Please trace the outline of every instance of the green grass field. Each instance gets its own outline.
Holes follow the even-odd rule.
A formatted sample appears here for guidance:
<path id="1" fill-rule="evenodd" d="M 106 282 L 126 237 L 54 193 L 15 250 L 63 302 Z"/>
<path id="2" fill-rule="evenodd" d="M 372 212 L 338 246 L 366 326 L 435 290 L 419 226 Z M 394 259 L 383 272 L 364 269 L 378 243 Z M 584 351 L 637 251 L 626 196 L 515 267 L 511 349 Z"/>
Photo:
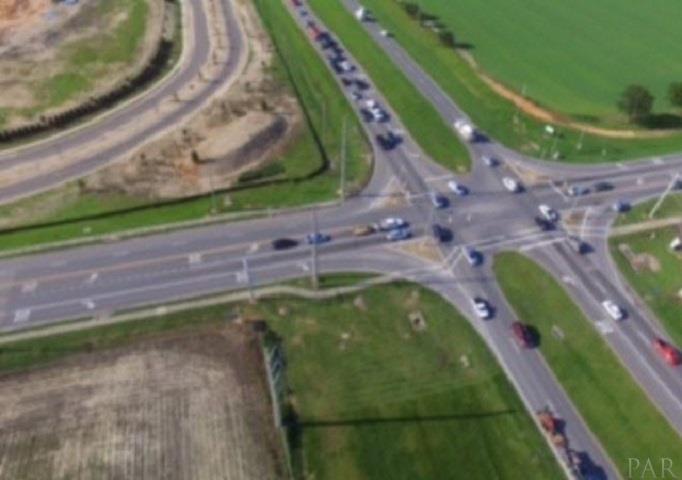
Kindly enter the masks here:
<path id="1" fill-rule="evenodd" d="M 682 150 L 682 134 L 658 139 L 636 140 L 619 140 L 586 135 L 568 129 L 558 128 L 558 135 L 552 137 L 544 135 L 544 124 L 518 112 L 512 103 L 503 99 L 489 88 L 465 60 L 453 50 L 442 45 L 435 34 L 422 27 L 408 16 L 399 2 L 391 0 L 367 0 L 362 3 L 374 12 L 379 22 L 389 30 L 403 47 L 441 87 L 450 96 L 469 114 L 479 127 L 507 146 L 538 158 L 553 159 L 557 153 L 559 160 L 575 163 L 589 163 L 629 159 L 678 151 Z M 489 10 L 491 17 L 498 6 L 505 3 L 501 0 L 496 0 L 493 8 L 489 2 L 469 0 L 462 2 L 437 2 L 433 0 L 419 0 L 420 5 L 433 5 L 434 9 L 453 11 L 465 4 L 478 7 L 481 11 Z M 342 9 L 338 0 L 328 0 L 329 8 Z M 516 22 L 510 21 L 506 29 L 515 28 Z M 546 3 L 545 8 L 557 8 L 554 3 Z M 616 100 L 613 96 L 607 101 L 611 104 Z M 469 40 L 459 34 L 461 42 Z M 478 35 L 495 34 L 487 31 Z M 564 68 L 557 75 L 564 75 Z M 620 93 L 616 88 L 615 97 Z M 474 48 L 473 53 L 477 54 L 478 50 Z M 458 30 L 452 29 L 457 36 Z"/>
<path id="2" fill-rule="evenodd" d="M 588 320 L 563 289 L 551 276 L 531 260 L 517 253 L 506 253 L 497 256 L 494 261 L 495 273 L 508 300 L 521 320 L 536 327 L 541 335 L 540 350 L 591 430 L 598 438 L 623 476 L 627 478 L 628 458 L 634 457 L 657 459 L 664 457 L 673 459 L 674 464 L 682 464 L 682 444 L 677 434 L 630 376 Z M 565 335 L 561 340 L 552 333 L 553 326 L 558 326 Z"/>
<path id="3" fill-rule="evenodd" d="M 0 370 L 15 370 L 45 363 L 73 353 L 113 347 L 168 330 L 198 329 L 205 325 L 218 324 L 237 309 L 246 317 L 264 319 L 284 340 L 288 364 L 288 376 L 302 425 L 302 450 L 307 477 L 319 480 L 336 479 L 406 479 L 562 479 L 561 470 L 501 369 L 465 319 L 439 297 L 414 285 L 399 284 L 371 288 L 361 294 L 367 311 L 354 307 L 354 296 L 317 303 L 285 298 L 262 301 L 255 305 L 220 306 L 21 343 L 0 347 Z M 407 315 L 416 310 L 423 312 L 427 327 L 419 333 L 411 328 Z M 468 366 L 463 365 L 461 356 L 466 355 Z M 288 311 L 285 317 L 280 314 L 282 307 Z"/>
<path id="4" fill-rule="evenodd" d="M 666 93 L 669 82 L 682 80 L 682 64 L 676 60 L 682 37 L 679 20 L 682 16 L 682 5 L 674 0 L 654 0 L 647 2 L 636 0 L 574 0 L 570 2 L 549 2 L 542 0 L 461 0 L 453 3 L 440 0 L 417 0 L 418 4 L 426 11 L 437 16 L 441 22 L 450 27 L 459 40 L 473 45 L 471 52 L 484 69 L 502 82 L 520 92 L 526 87 L 527 95 L 552 109 L 579 117 L 609 117 L 617 114 L 616 101 L 623 89 L 632 82 L 647 86 L 657 98 L 656 110 L 671 111 Z"/>
<path id="5" fill-rule="evenodd" d="M 650 307 L 677 345 L 682 346 L 682 317 L 679 313 L 682 309 L 682 298 L 680 294 L 682 290 L 682 256 L 674 253 L 669 249 L 669 245 L 673 238 L 681 234 L 677 228 L 670 227 L 611 239 L 610 244 L 611 252 L 620 270 L 634 289 Z M 648 269 L 635 270 L 626 257 L 618 248 L 621 244 L 628 245 L 635 254 L 650 254 L 659 262 L 660 269 L 656 271 Z"/>
<path id="6" fill-rule="evenodd" d="M 369 146 L 358 121 L 327 68 L 293 21 L 281 2 L 257 0 L 256 5 L 281 54 L 273 65 L 273 75 L 296 94 L 310 121 L 275 165 L 279 165 L 276 178 L 279 183 L 249 187 L 238 191 L 217 193 L 177 202 L 152 202 L 147 199 L 118 195 L 81 194 L 75 183 L 0 208 L 0 251 L 46 243 L 113 233 L 129 229 L 154 226 L 209 217 L 214 209 L 218 214 L 248 210 L 287 207 L 330 200 L 338 197 L 341 144 L 343 117 L 348 120 L 346 176 L 348 192 L 356 191 L 368 180 L 371 170 Z M 59 205 L 54 208 L 44 206 Z"/>
<path id="7" fill-rule="evenodd" d="M 465 172 L 470 169 L 470 159 L 467 151 L 457 138 L 451 126 L 444 121 L 435 109 L 371 39 L 352 15 L 334 1 L 324 0 L 310 0 L 311 6 L 327 26 L 333 30 L 368 74 L 399 116 L 409 132 L 426 154 L 442 165 L 454 171 Z"/>

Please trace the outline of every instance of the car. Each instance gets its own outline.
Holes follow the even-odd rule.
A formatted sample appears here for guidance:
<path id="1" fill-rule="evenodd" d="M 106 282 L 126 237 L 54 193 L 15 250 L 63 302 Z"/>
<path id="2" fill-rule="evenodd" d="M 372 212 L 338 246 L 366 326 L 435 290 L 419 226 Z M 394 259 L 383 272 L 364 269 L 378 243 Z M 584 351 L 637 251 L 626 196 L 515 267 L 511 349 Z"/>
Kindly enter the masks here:
<path id="1" fill-rule="evenodd" d="M 464 255 L 466 259 L 470 266 L 478 266 L 482 264 L 483 260 L 483 254 L 479 251 L 471 247 L 464 248 Z"/>
<path id="2" fill-rule="evenodd" d="M 342 77 L 341 80 L 345 87 L 346 86 L 350 86 L 354 84 L 354 80 L 352 78 Z"/>
<path id="3" fill-rule="evenodd" d="M 613 184 L 610 183 L 606 181 L 602 181 L 595 183 L 593 187 L 595 192 L 604 192 L 613 190 L 614 188 Z"/>
<path id="4" fill-rule="evenodd" d="M 495 167 L 499 165 L 499 161 L 495 158 L 494 157 L 485 155 L 481 157 L 485 165 L 489 167 Z"/>
<path id="5" fill-rule="evenodd" d="M 432 224 L 432 230 L 433 236 L 437 241 L 442 243 L 449 242 L 452 238 L 452 231 L 448 228 L 439 224 Z"/>
<path id="6" fill-rule="evenodd" d="M 534 216 L 534 220 L 536 224 L 540 229 L 542 231 L 550 231 L 554 229 L 555 228 L 555 224 L 554 223 L 547 220 L 543 217 L 539 216 Z"/>
<path id="7" fill-rule="evenodd" d="M 408 223 L 403 219 L 399 217 L 387 217 L 380 221 L 379 226 L 380 230 L 385 231 L 407 227 Z"/>
<path id="8" fill-rule="evenodd" d="M 372 225 L 360 225 L 362 226 L 358 226 L 353 229 L 353 235 L 356 236 L 366 236 L 374 234 L 377 230 L 376 226 Z"/>
<path id="9" fill-rule="evenodd" d="M 545 218 L 547 221 L 554 222 L 558 221 L 559 217 L 558 213 L 554 209 L 549 206 L 545 204 L 541 204 L 538 208 L 543 218 Z"/>
<path id="10" fill-rule="evenodd" d="M 581 239 L 575 236 L 569 236 L 568 241 L 569 245 L 574 252 L 581 255 L 592 251 L 592 247 L 588 243 Z"/>
<path id="11" fill-rule="evenodd" d="M 297 246 L 299 242 L 297 240 L 289 238 L 279 238 L 272 241 L 272 248 L 275 250 L 284 250 L 293 248 Z"/>
<path id="12" fill-rule="evenodd" d="M 510 177 L 505 177 L 501 180 L 505 188 L 509 191 L 513 193 L 521 192 L 522 188 L 520 182 Z"/>
<path id="13" fill-rule="evenodd" d="M 449 205 L 449 200 L 444 196 L 435 192 L 429 194 L 430 200 L 434 208 L 441 209 L 447 208 Z"/>
<path id="14" fill-rule="evenodd" d="M 604 309 L 611 318 L 615 320 L 623 320 L 625 317 L 625 313 L 623 309 L 616 304 L 611 300 L 604 300 L 601 304 Z"/>
<path id="15" fill-rule="evenodd" d="M 370 83 L 363 79 L 356 79 L 355 82 L 356 87 L 360 90 L 368 90 L 370 87 Z"/>
<path id="16" fill-rule="evenodd" d="M 364 108 L 363 108 L 359 110 L 362 117 L 365 122 L 369 122 L 373 121 L 374 118 L 371 112 L 368 110 Z"/>
<path id="17" fill-rule="evenodd" d="M 512 334 L 520 347 L 525 348 L 534 348 L 536 341 L 535 336 L 531 330 L 528 326 L 518 321 L 514 321 L 511 325 Z"/>
<path id="18" fill-rule="evenodd" d="M 469 193 L 469 189 L 465 186 L 461 184 L 454 180 L 452 180 L 447 183 L 448 188 L 454 193 L 459 196 L 465 196 Z"/>
<path id="19" fill-rule="evenodd" d="M 471 300 L 472 307 L 475 313 L 479 318 L 484 319 L 488 319 L 492 317 L 492 310 L 486 300 L 480 297 L 472 297 Z"/>
<path id="20" fill-rule="evenodd" d="M 391 35 L 391 34 L 388 30 L 384 29 L 383 28 L 380 32 L 380 35 L 384 37 L 390 37 Z"/>
<path id="21" fill-rule="evenodd" d="M 362 99 L 363 97 L 361 92 L 355 90 L 351 92 L 351 97 L 354 99 L 352 100 L 358 101 Z"/>
<path id="22" fill-rule="evenodd" d="M 407 239 L 411 237 L 411 233 L 408 227 L 404 227 L 402 228 L 397 228 L 389 231 L 387 235 L 386 234 L 386 239 L 390 241 L 396 241 L 403 240 Z"/>
<path id="23" fill-rule="evenodd" d="M 309 245 L 317 245 L 326 243 L 331 240 L 331 236 L 327 234 L 318 232 L 307 235 L 306 240 Z"/>
<path id="24" fill-rule="evenodd" d="M 629 203 L 624 201 L 619 200 L 612 205 L 612 208 L 614 212 L 621 213 L 629 211 L 631 207 Z"/>
<path id="25" fill-rule="evenodd" d="M 679 350 L 669 343 L 664 340 L 660 338 L 655 338 L 653 344 L 655 350 L 658 354 L 668 365 L 672 366 L 676 366 L 682 364 L 682 355 Z"/>
<path id="26" fill-rule="evenodd" d="M 398 145 L 402 142 L 402 138 L 391 131 L 384 134 L 377 134 L 376 139 L 381 148 L 386 151 L 394 149 Z"/>
<path id="27" fill-rule="evenodd" d="M 589 193 L 589 188 L 584 186 L 576 185 L 570 185 L 567 190 L 567 194 L 572 197 L 576 197 L 583 196 Z"/>

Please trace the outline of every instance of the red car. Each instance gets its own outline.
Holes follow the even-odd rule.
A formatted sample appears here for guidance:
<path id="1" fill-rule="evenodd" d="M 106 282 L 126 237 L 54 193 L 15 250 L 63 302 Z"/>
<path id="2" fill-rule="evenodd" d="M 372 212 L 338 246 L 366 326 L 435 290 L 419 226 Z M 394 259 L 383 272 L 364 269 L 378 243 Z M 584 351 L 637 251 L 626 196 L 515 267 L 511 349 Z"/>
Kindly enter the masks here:
<path id="1" fill-rule="evenodd" d="M 655 338 L 653 344 L 654 348 L 659 355 L 668 365 L 672 366 L 676 366 L 682 364 L 682 356 L 679 350 L 672 345 L 663 340 L 659 338 Z"/>
<path id="2" fill-rule="evenodd" d="M 535 345 L 534 337 L 531 331 L 528 326 L 522 323 L 517 321 L 512 323 L 511 328 L 514 337 L 522 348 L 531 348 Z"/>

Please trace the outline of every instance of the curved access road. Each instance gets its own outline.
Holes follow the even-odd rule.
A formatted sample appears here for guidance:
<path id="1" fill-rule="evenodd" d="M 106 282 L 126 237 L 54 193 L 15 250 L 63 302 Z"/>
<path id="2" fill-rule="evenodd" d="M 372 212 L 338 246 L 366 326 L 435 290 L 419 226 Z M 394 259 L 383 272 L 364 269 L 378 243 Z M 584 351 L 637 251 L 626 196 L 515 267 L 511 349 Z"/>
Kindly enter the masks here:
<path id="1" fill-rule="evenodd" d="M 183 0 L 183 29 L 185 33 L 180 63 L 171 74 L 146 91 L 112 111 L 101 115 L 86 124 L 44 140 L 8 151 L 0 152 L 0 174 L 13 167 L 35 165 L 39 170 L 39 164 L 54 155 L 66 160 L 62 167 L 43 173 L 39 173 L 25 180 L 0 188 L 0 204 L 47 190 L 65 182 L 82 176 L 130 154 L 154 138 L 180 125 L 204 106 L 213 95 L 230 85 L 239 74 L 246 60 L 247 48 L 245 37 L 232 0 Z M 209 15 L 219 15 L 224 21 L 223 38 L 211 38 Z M 203 80 L 202 71 L 211 63 L 217 68 L 209 80 Z M 117 132 L 124 132 L 119 140 L 104 143 L 102 139 L 112 136 Z M 156 120 L 143 124 L 139 119 L 151 113 Z M 217 66 L 211 54 L 212 50 L 221 54 Z M 162 103 L 172 101 L 173 106 L 161 108 Z M 88 146 L 88 155 L 80 154 Z M 71 158 L 79 158 L 75 161 L 67 161 Z"/>

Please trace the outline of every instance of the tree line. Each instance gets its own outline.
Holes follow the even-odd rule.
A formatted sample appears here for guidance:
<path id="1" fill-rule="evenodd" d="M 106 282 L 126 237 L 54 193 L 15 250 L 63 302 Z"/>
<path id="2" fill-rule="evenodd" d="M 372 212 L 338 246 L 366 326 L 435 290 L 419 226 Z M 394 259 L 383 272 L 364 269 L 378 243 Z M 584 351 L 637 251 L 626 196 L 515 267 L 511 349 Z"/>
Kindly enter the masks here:
<path id="1" fill-rule="evenodd" d="M 617 103 L 618 109 L 627 115 L 631 123 L 641 122 L 651 115 L 652 110 L 655 98 L 647 88 L 641 85 L 635 84 L 626 87 Z M 674 107 L 682 108 L 682 82 L 672 82 L 668 88 L 668 99 Z"/>

